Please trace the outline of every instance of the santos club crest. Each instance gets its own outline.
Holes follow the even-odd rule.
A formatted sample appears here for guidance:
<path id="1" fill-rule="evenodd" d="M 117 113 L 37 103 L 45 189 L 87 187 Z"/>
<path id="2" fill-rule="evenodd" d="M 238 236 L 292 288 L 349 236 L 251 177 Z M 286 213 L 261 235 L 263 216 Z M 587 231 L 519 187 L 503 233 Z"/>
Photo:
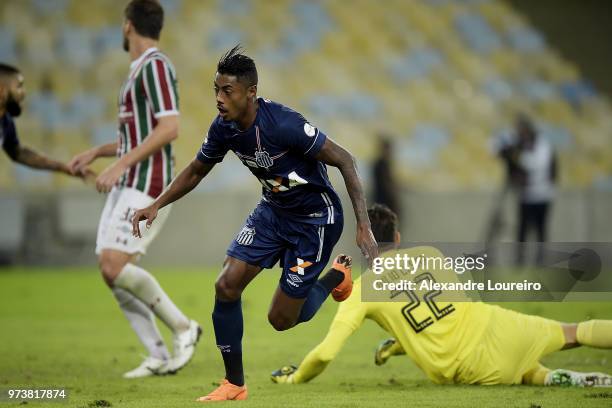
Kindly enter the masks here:
<path id="1" fill-rule="evenodd" d="M 268 169 L 269 168 L 273 165 L 273 159 L 272 159 L 267 151 L 259 150 L 258 149 L 255 153 L 255 159 L 256 163 L 259 167 Z"/>
<path id="2" fill-rule="evenodd" d="M 255 228 L 253 227 L 244 226 L 241 231 L 240 231 L 236 237 L 236 242 L 241 245 L 246 246 L 251 245 L 253 241 L 254 237 L 256 233 Z"/>
<path id="3" fill-rule="evenodd" d="M 273 166 L 273 158 L 263 149 L 261 140 L 259 127 L 255 125 L 255 133 L 257 145 L 255 152 L 255 161 L 258 167 L 268 169 Z M 280 157 L 279 155 L 275 158 Z"/>

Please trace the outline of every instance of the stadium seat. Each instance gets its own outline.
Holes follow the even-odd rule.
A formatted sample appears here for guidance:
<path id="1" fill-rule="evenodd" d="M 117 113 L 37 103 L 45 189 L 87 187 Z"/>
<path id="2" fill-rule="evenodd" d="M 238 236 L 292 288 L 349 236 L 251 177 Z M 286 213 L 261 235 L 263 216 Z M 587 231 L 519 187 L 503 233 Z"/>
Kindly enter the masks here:
<path id="1" fill-rule="evenodd" d="M 382 5 L 368 0 L 354 0 L 349 8 L 342 1 L 277 0 L 273 2 L 236 1 L 162 0 L 168 17 L 161 44 L 171 57 L 178 71 L 182 117 L 181 134 L 175 150 L 179 169 L 191 160 L 216 112 L 209 82 L 220 54 L 240 42 L 258 63 L 261 95 L 292 106 L 367 161 L 372 153 L 370 135 L 384 129 L 397 135 L 399 150 L 411 169 L 402 176 L 423 186 L 476 187 L 497 182 L 495 160 L 485 147 L 497 128 L 513 121 L 517 111 L 530 112 L 538 122 L 547 123 L 546 133 L 560 151 L 576 151 L 571 163 L 583 169 L 561 182 L 572 187 L 592 185 L 608 163 L 587 153 L 598 150 L 611 153 L 612 107 L 582 76 L 576 66 L 559 55 L 529 21 L 503 0 L 423 0 L 415 1 L 389 0 Z M 104 0 L 34 0 L 0 4 L 0 60 L 18 63 L 25 74 L 29 91 L 27 112 L 19 122 L 19 128 L 50 131 L 54 136 L 44 147 L 66 156 L 113 137 L 116 118 L 116 94 L 128 69 L 128 61 L 121 47 L 121 15 Z M 15 170 L 33 188 L 37 188 L 39 177 Z M 0 176 L 0 187 L 18 188 L 14 177 Z M 53 184 L 62 188 L 83 188 L 54 177 Z M 41 86 L 45 80 L 52 85 L 48 90 Z M 412 166 L 423 171 L 416 178 Z M 39 135 L 30 140 L 40 142 Z M 457 153 L 451 157 L 451 146 Z"/>

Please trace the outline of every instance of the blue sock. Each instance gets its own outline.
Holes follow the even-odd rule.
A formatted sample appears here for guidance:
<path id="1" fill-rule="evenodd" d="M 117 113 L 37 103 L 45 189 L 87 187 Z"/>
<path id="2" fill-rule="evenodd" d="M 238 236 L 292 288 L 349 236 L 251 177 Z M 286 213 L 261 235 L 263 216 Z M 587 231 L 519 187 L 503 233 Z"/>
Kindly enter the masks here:
<path id="1" fill-rule="evenodd" d="M 243 320 L 241 304 L 241 300 L 226 302 L 215 299 L 215 304 L 212 316 L 217 346 L 221 352 L 224 362 L 226 373 L 226 378 L 230 383 L 240 386 L 244 385 L 244 376 L 242 358 L 242 347 L 241 343 L 243 335 Z"/>
<path id="2" fill-rule="evenodd" d="M 330 269 L 325 276 L 317 281 L 310 290 L 300 312 L 297 323 L 300 323 L 308 321 L 314 316 L 331 292 L 344 278 L 344 274 L 334 269 Z"/>

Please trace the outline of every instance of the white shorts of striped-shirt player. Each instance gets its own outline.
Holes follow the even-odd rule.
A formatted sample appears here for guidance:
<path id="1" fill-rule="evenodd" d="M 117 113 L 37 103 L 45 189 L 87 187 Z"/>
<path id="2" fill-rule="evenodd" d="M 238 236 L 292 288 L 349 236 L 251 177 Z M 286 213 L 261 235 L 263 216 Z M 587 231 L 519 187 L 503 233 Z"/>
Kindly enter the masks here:
<path id="1" fill-rule="evenodd" d="M 132 233 L 132 217 L 136 210 L 148 207 L 154 200 L 151 196 L 132 188 L 122 188 L 114 187 L 108 195 L 99 223 L 96 244 L 96 254 L 100 254 L 102 250 L 107 249 L 116 250 L 130 254 L 145 254 L 148 247 L 162 228 L 169 214 L 171 205 L 162 208 L 150 228 L 146 228 L 145 221 L 140 222 L 140 230 L 143 238 L 134 237 Z"/>

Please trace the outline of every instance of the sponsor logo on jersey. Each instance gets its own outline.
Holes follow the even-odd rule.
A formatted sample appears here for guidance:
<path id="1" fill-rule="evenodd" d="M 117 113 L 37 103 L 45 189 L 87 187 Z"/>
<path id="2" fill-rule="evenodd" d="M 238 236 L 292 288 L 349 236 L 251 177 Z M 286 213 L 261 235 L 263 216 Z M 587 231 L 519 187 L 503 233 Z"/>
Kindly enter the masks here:
<path id="1" fill-rule="evenodd" d="M 238 234 L 236 237 L 236 240 L 238 244 L 245 246 L 251 245 L 253 241 L 255 233 L 255 229 L 247 226 L 245 226 Z"/>
<path id="2" fill-rule="evenodd" d="M 275 179 L 268 179 L 258 178 L 258 179 L 266 189 L 271 191 L 275 193 L 286 191 L 298 185 L 308 184 L 308 181 L 299 176 L 294 170 L 288 175 L 288 179 L 278 175 Z"/>

